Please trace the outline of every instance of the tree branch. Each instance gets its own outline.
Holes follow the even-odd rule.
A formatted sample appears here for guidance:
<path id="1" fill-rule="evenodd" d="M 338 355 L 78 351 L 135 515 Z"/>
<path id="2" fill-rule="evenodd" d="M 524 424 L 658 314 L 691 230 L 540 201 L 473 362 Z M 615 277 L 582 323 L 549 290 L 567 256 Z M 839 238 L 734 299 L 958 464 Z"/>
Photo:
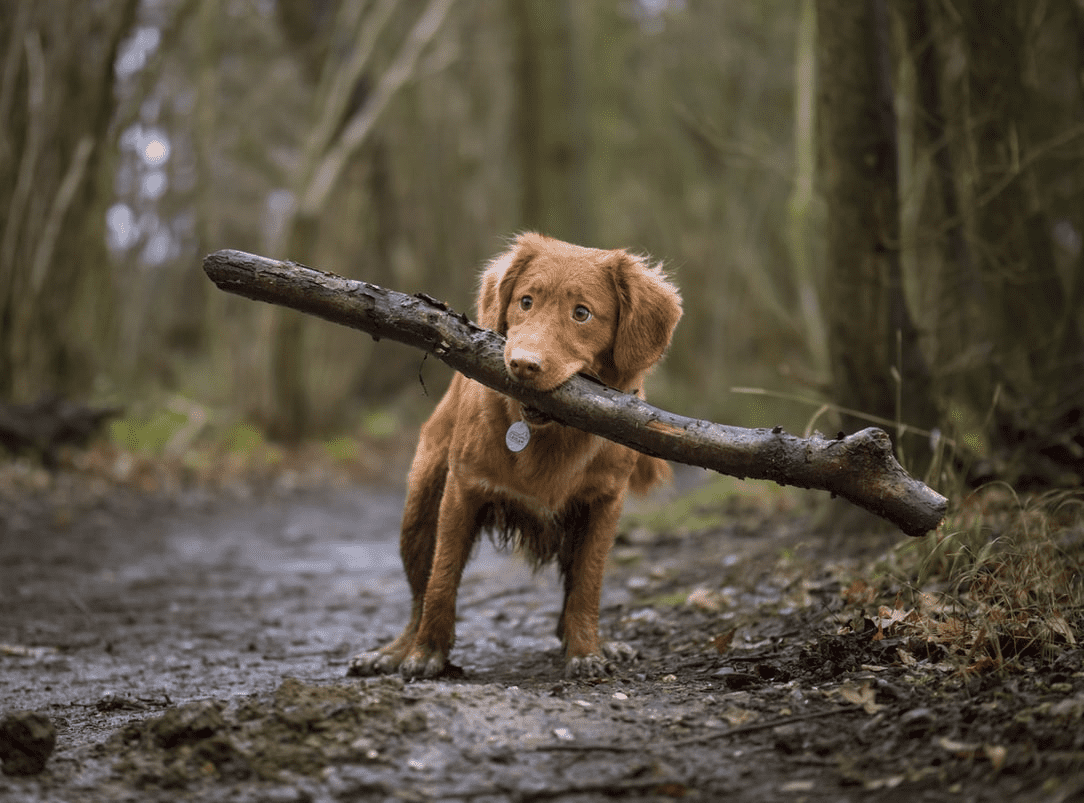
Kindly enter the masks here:
<path id="1" fill-rule="evenodd" d="M 220 289 L 256 300 L 281 305 L 430 352 L 465 376 L 540 410 L 556 420 L 656 456 L 706 468 L 735 477 L 772 480 L 780 484 L 829 491 L 895 524 L 908 535 L 920 536 L 940 525 L 947 508 L 947 499 L 908 475 L 894 458 L 890 437 L 881 429 L 869 428 L 846 437 L 828 440 L 818 435 L 803 439 L 785 433 L 780 429 L 746 429 L 687 418 L 655 407 L 636 397 L 601 385 L 583 376 L 576 376 L 552 392 L 539 392 L 517 383 L 506 370 L 503 360 L 505 339 L 424 294 L 412 296 L 302 266 L 232 250 L 222 250 L 205 257 L 204 270 Z"/>
<path id="2" fill-rule="evenodd" d="M 311 212 L 322 207 L 348 159 L 367 138 L 370 131 L 388 103 L 412 75 L 420 55 L 439 30 L 454 0 L 431 0 L 430 4 L 419 18 L 391 65 L 381 76 L 375 88 L 362 107 L 345 125 L 340 136 L 322 155 L 313 175 L 300 196 L 299 205 L 302 211 Z"/>

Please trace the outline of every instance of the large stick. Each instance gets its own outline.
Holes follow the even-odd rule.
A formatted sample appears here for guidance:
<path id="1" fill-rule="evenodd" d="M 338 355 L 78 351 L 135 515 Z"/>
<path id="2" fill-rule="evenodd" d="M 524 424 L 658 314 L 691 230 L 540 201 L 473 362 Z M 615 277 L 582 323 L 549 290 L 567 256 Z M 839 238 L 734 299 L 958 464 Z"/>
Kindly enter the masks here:
<path id="1" fill-rule="evenodd" d="M 826 439 L 819 435 L 803 439 L 785 433 L 780 429 L 746 429 L 683 417 L 655 407 L 638 398 L 577 375 L 553 391 L 539 392 L 516 382 L 506 370 L 503 359 L 505 339 L 424 294 L 412 296 L 298 265 L 233 250 L 222 250 L 205 257 L 204 270 L 220 289 L 253 299 L 285 306 L 369 333 L 376 339 L 385 337 L 425 350 L 466 376 L 541 411 L 556 420 L 653 455 L 741 478 L 766 479 L 785 485 L 829 491 L 895 524 L 908 535 L 919 536 L 937 527 L 946 513 L 947 499 L 908 475 L 895 459 L 888 434 L 871 427 L 846 437 Z"/>

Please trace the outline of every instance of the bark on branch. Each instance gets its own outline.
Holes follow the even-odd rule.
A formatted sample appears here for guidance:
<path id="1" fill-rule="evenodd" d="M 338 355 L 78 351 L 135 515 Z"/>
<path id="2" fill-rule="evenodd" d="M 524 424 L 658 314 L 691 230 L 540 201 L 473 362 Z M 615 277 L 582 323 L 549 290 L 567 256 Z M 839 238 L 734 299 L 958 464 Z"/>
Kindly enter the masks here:
<path id="1" fill-rule="evenodd" d="M 563 423 L 602 436 L 649 454 L 742 478 L 765 479 L 786 485 L 829 491 L 895 524 L 907 535 L 920 536 L 937 527 L 947 511 L 947 499 L 907 474 L 895 459 L 889 436 L 880 429 L 868 428 L 842 438 L 799 438 L 777 429 L 746 429 L 683 417 L 655 407 L 638 398 L 577 375 L 552 392 L 538 392 L 513 381 L 503 363 L 504 337 L 477 325 L 437 300 L 421 294 L 412 296 L 298 265 L 233 250 L 222 250 L 205 257 L 204 270 L 220 289 L 256 300 L 285 306 L 369 333 L 376 339 L 384 337 L 428 351 L 467 377 L 532 406 Z"/>

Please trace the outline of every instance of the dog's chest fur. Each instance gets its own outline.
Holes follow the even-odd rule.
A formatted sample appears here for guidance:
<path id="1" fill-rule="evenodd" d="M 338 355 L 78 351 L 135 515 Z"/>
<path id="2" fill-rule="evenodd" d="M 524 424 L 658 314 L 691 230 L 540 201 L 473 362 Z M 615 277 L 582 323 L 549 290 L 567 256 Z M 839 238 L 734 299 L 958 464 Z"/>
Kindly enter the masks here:
<path id="1" fill-rule="evenodd" d="M 480 531 L 487 530 L 495 542 L 502 546 L 511 545 L 521 550 L 532 565 L 537 568 L 574 549 L 586 526 L 590 506 L 579 500 L 571 500 L 562 511 L 542 516 L 537 508 L 531 508 L 506 498 L 496 497 L 482 508 L 477 524 Z"/>
<path id="2" fill-rule="evenodd" d="M 497 477 L 477 478 L 474 484 L 487 496 L 475 526 L 479 531 L 488 530 L 499 545 L 511 544 L 522 549 L 532 563 L 539 566 L 556 558 L 564 551 L 574 549 L 587 525 L 591 502 L 596 490 L 584 481 L 591 463 L 609 443 L 603 439 L 556 424 L 534 432 L 525 452 L 509 455 L 508 471 Z M 570 494 L 564 489 L 576 488 L 580 493 Z"/>

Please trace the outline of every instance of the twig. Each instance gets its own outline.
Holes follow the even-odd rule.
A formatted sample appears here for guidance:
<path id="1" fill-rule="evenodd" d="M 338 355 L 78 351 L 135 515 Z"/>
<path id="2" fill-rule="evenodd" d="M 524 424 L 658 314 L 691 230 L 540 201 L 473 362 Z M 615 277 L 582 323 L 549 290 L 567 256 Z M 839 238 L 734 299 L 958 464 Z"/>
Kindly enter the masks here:
<path id="1" fill-rule="evenodd" d="M 680 796 L 686 789 L 686 784 L 664 778 L 643 778 L 643 779 L 600 781 L 565 785 L 533 790 L 524 790 L 505 784 L 493 784 L 473 789 L 457 790 L 451 793 L 452 797 L 466 799 L 485 796 L 505 795 L 518 802 L 551 799 L 574 795 L 597 793 L 612 795 L 616 793 L 648 790 L 653 791 L 660 790 L 667 796 Z"/>
<path id="2" fill-rule="evenodd" d="M 849 704 L 821 711 L 775 718 L 763 721 L 712 732 L 698 736 L 685 738 L 672 742 L 666 743 L 666 747 L 678 747 L 731 736 L 741 735 L 785 725 L 859 711 L 861 707 L 857 705 Z"/>
<path id="3" fill-rule="evenodd" d="M 774 718 L 731 728 L 712 731 L 708 733 L 667 742 L 661 741 L 633 745 L 563 742 L 535 746 L 533 750 L 541 752 L 567 751 L 572 752 L 600 751 L 626 753 L 648 753 L 660 747 L 670 749 L 704 742 L 720 738 L 742 735 L 785 725 L 859 711 L 861 707 L 857 705 L 843 705 L 835 708 L 795 715 Z"/>

